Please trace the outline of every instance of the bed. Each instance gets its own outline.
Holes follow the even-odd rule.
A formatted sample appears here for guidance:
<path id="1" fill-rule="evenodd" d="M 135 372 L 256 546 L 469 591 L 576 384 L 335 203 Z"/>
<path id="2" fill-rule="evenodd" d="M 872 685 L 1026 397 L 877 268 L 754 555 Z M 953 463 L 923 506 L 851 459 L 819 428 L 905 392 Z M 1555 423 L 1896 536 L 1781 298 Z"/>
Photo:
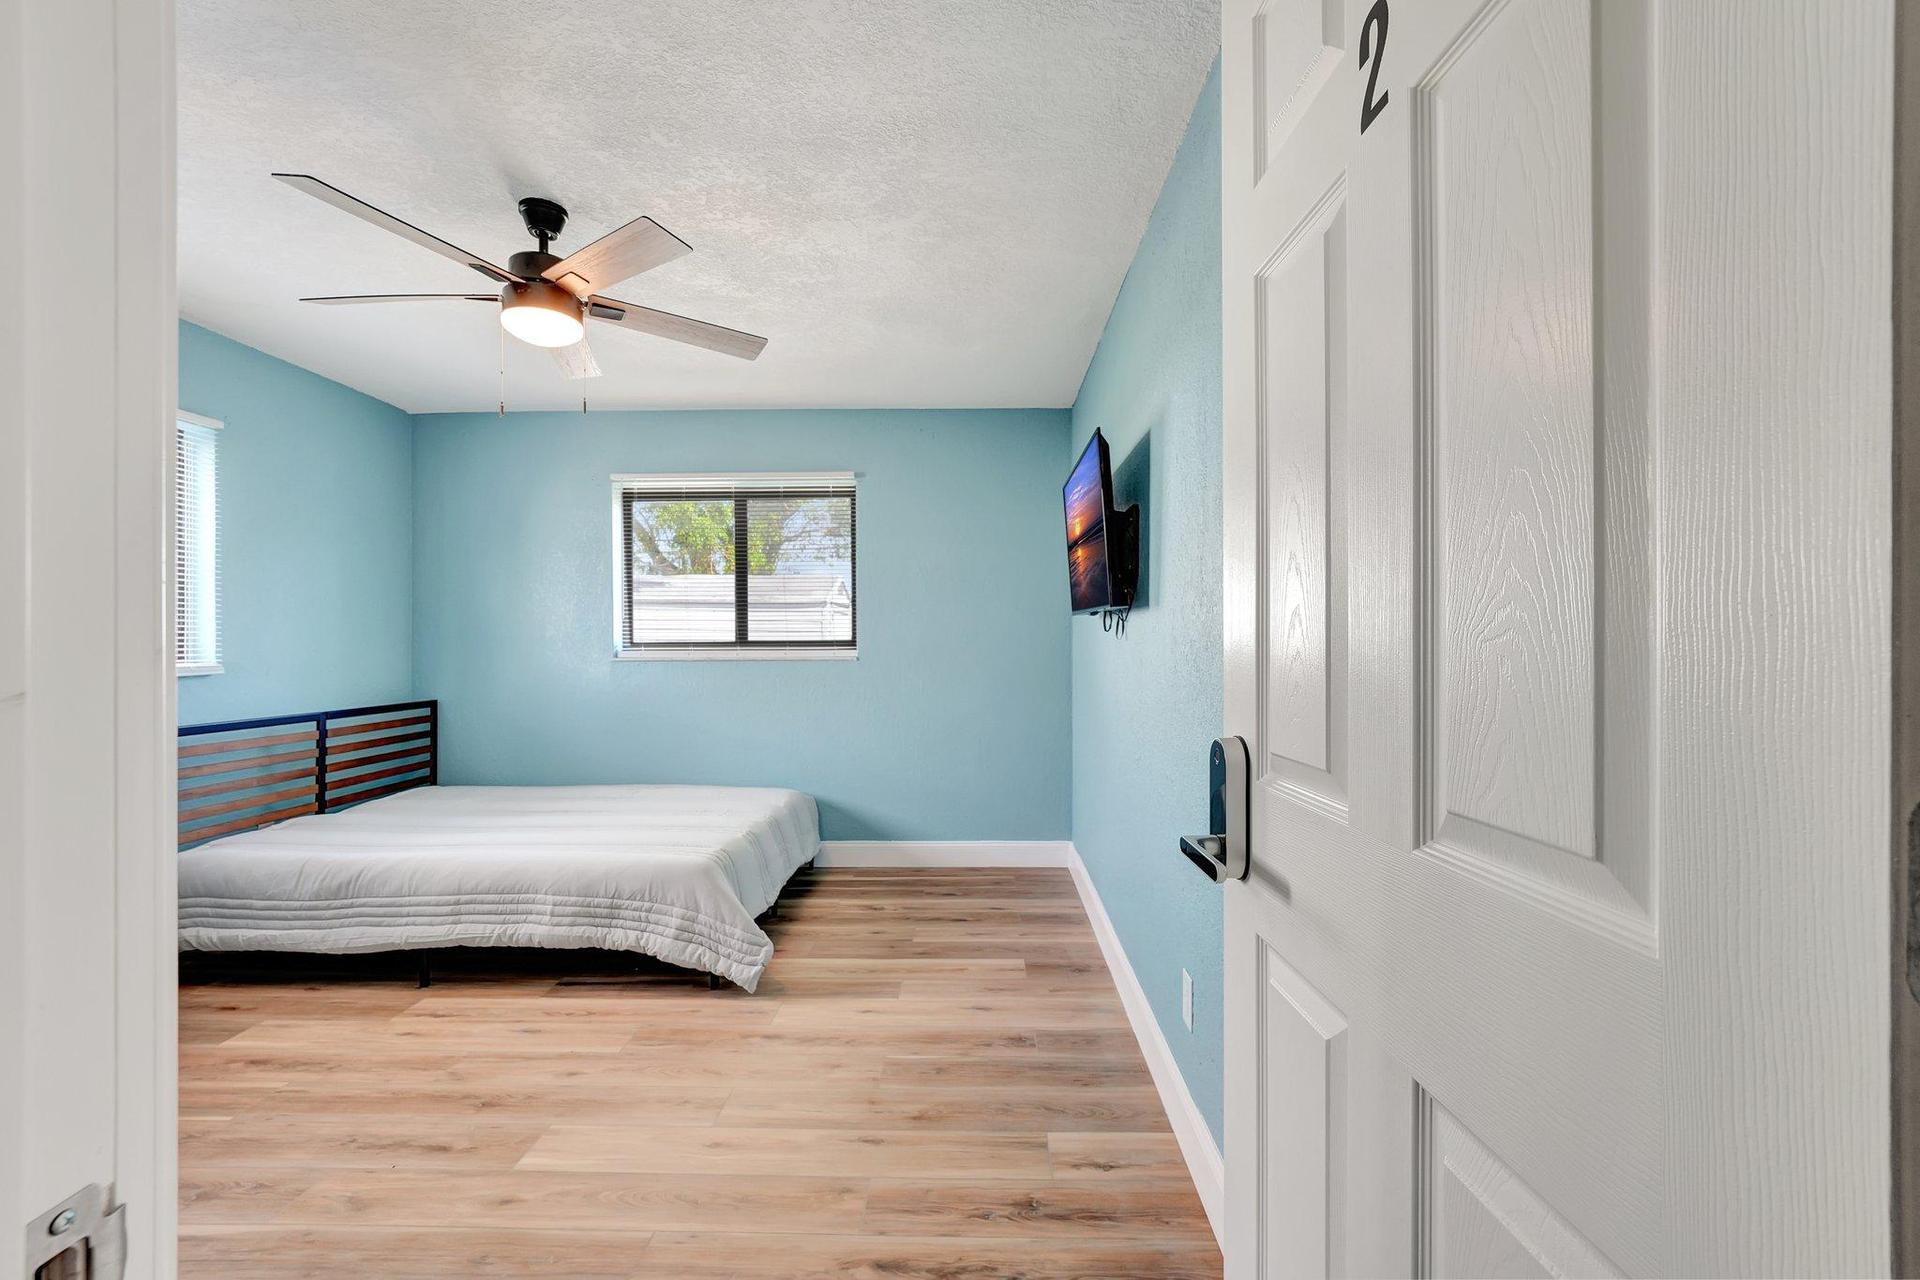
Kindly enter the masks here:
<path id="1" fill-rule="evenodd" d="M 355 953 L 464 946 L 586 948 L 639 952 L 754 989 L 773 952 L 756 918 L 773 906 L 790 876 L 819 852 L 818 816 L 811 796 L 785 789 L 678 785 L 440 786 L 437 781 L 438 704 L 425 701 L 181 729 L 180 947 L 184 950 Z"/>

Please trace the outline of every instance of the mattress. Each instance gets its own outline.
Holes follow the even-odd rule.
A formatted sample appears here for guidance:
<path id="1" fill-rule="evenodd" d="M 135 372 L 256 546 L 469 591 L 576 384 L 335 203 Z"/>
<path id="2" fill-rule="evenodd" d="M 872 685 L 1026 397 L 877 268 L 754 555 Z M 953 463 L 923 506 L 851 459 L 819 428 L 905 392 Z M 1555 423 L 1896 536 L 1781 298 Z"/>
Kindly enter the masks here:
<path id="1" fill-rule="evenodd" d="M 700 786 L 621 785 L 549 787 L 422 786 L 336 813 L 301 817 L 183 851 L 179 857 L 180 947 L 184 950 L 271 950 L 337 954 L 460 945 L 615 949 L 641 952 L 679 966 L 715 973 L 751 991 L 772 955 L 772 942 L 754 921 L 819 846 L 817 806 L 806 794 L 787 790 Z"/>

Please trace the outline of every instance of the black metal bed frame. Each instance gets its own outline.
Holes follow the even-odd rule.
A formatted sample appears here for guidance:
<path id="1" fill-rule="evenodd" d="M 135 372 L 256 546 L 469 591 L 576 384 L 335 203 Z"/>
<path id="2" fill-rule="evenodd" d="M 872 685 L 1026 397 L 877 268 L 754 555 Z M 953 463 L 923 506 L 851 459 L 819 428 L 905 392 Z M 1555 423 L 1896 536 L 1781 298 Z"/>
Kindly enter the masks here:
<path id="1" fill-rule="evenodd" d="M 179 726 L 179 844 L 181 848 L 305 815 L 334 812 L 415 787 L 438 785 L 439 701 L 431 699 Z M 431 986 L 432 948 L 415 952 L 418 986 Z M 708 987 L 718 989 L 722 980 L 708 973 Z M 766 914 L 778 915 L 778 899 Z"/>

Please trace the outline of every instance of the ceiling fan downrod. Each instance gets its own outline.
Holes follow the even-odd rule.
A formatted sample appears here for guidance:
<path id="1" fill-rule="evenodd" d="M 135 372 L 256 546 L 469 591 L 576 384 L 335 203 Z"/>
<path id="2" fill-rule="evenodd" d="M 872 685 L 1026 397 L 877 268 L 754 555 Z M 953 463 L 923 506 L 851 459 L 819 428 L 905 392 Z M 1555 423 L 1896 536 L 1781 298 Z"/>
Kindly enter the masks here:
<path id="1" fill-rule="evenodd" d="M 543 255 L 548 254 L 550 243 L 558 238 L 568 218 L 568 211 L 557 202 L 539 197 L 526 197 L 517 203 L 527 231 L 537 239 L 539 252 Z"/>

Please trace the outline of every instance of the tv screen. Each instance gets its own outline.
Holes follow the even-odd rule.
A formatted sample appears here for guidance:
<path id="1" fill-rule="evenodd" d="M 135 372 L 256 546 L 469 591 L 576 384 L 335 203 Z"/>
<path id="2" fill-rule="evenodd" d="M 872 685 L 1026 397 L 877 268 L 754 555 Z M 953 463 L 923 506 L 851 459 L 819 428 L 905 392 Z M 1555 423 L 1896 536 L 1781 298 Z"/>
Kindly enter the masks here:
<path id="1" fill-rule="evenodd" d="M 1075 613 L 1111 608 L 1112 604 L 1106 517 L 1111 506 L 1109 465 L 1105 440 L 1097 430 L 1078 460 L 1063 489 L 1072 609 Z"/>

